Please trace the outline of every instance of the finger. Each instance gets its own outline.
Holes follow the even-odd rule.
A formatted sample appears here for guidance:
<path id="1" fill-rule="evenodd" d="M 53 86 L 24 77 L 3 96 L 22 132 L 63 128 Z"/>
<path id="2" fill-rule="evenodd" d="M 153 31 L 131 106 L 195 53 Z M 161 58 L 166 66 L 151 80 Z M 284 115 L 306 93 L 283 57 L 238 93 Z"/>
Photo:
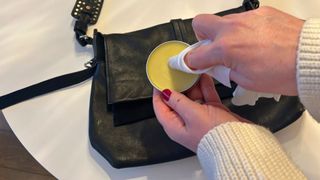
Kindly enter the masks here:
<path id="1" fill-rule="evenodd" d="M 218 108 L 222 109 L 228 112 L 231 112 L 230 109 L 229 109 L 224 105 L 222 103 L 212 102 L 208 102 L 210 103 L 206 103 L 206 104 L 217 107 Z"/>
<path id="2" fill-rule="evenodd" d="M 211 43 L 206 45 L 202 45 L 199 47 L 194 49 L 187 53 L 184 59 L 184 60 L 186 64 L 189 68 L 194 70 L 201 69 L 205 69 L 211 67 L 215 65 L 223 65 L 224 63 L 222 51 L 218 49 L 220 49 L 219 45 L 214 42 Z"/>
<path id="3" fill-rule="evenodd" d="M 215 86 L 213 80 L 210 76 L 203 74 L 202 76 L 201 74 L 200 85 L 200 86 L 203 96 L 205 102 L 215 102 L 222 103 L 220 98 L 215 88 Z"/>
<path id="4" fill-rule="evenodd" d="M 213 41 L 221 26 L 222 20 L 222 18 L 218 16 L 210 14 L 200 14 L 193 18 L 192 25 L 194 31 L 198 39 L 198 40 L 209 39 Z"/>
<path id="5" fill-rule="evenodd" d="M 154 110 L 156 114 L 159 113 L 159 116 L 163 116 L 161 115 L 169 112 L 172 111 L 169 106 L 166 105 L 163 101 L 161 97 L 162 96 L 160 91 L 156 90 L 158 89 L 153 89 L 153 104 Z"/>
<path id="6" fill-rule="evenodd" d="M 257 84 L 254 84 L 247 78 L 241 74 L 231 69 L 230 72 L 230 79 L 235 82 L 242 87 L 250 90 L 256 90 L 254 89 L 256 85 Z"/>
<path id="7" fill-rule="evenodd" d="M 194 101 L 203 100 L 203 96 L 200 88 L 200 81 L 198 81 L 193 87 L 184 93 L 187 97 Z"/>
<path id="8" fill-rule="evenodd" d="M 199 117 L 197 116 L 201 111 L 202 109 L 200 104 L 191 100 L 187 97 L 179 92 L 173 91 L 167 89 L 163 91 L 162 92 L 162 93 L 167 104 L 178 114 L 179 114 L 186 124 L 190 121 L 188 120 L 196 119 Z"/>
<path id="9" fill-rule="evenodd" d="M 163 101 L 161 92 L 155 89 L 153 91 L 153 106 L 155 114 L 159 122 L 166 130 L 166 132 L 169 131 L 169 132 L 174 131 L 179 131 L 182 129 L 183 129 L 185 123 L 183 121 L 176 112 L 175 112 L 165 103 Z"/>

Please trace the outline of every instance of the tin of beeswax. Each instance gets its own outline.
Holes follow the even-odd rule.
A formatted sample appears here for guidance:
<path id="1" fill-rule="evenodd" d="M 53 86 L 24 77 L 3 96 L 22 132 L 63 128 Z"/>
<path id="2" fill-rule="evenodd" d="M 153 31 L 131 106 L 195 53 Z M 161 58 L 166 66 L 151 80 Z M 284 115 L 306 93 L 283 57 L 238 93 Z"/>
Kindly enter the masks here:
<path id="1" fill-rule="evenodd" d="M 149 80 L 152 85 L 157 89 L 161 91 L 165 89 L 169 89 L 174 90 L 179 92 L 183 92 L 187 90 L 193 86 L 197 81 L 199 79 L 199 75 L 195 74 L 190 74 L 180 71 L 171 68 L 168 63 L 170 57 L 177 55 L 182 51 L 189 46 L 188 44 L 180 41 L 170 41 L 163 43 L 156 47 L 150 54 L 147 61 L 146 68 L 146 72 Z"/>

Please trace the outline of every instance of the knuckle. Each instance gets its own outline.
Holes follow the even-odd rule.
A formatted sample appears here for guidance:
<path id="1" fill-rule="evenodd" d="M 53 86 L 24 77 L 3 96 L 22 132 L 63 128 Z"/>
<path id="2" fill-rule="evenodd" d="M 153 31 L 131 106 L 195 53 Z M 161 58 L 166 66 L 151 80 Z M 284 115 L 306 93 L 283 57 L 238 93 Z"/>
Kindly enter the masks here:
<path id="1" fill-rule="evenodd" d="M 176 137 L 174 133 L 170 131 L 169 132 L 166 128 L 165 131 L 168 136 L 171 140 L 176 141 Z"/>
<path id="2" fill-rule="evenodd" d="M 179 93 L 176 93 L 174 97 L 172 99 L 172 103 L 171 104 L 173 109 L 177 109 L 181 104 L 182 102 L 183 104 L 184 98 L 183 96 L 185 96 Z"/>
<path id="3" fill-rule="evenodd" d="M 217 52 L 218 50 L 219 54 L 221 54 L 221 57 L 225 57 L 230 51 L 230 45 L 227 39 L 226 38 L 223 38 L 219 39 L 215 44 L 215 48 Z"/>
<path id="4" fill-rule="evenodd" d="M 223 17 L 223 18 L 228 19 L 232 19 L 237 18 L 238 14 L 229 14 L 224 16 Z"/>
<path id="5" fill-rule="evenodd" d="M 238 28 L 240 26 L 242 26 L 243 22 L 243 18 L 230 18 L 225 21 L 226 25 L 227 26 L 229 30 L 234 30 Z"/>
<path id="6" fill-rule="evenodd" d="M 204 16 L 205 15 L 202 14 L 195 16 L 192 21 L 192 27 L 195 28 L 199 27 L 199 26 L 201 23 Z"/>
<path id="7" fill-rule="evenodd" d="M 180 134 L 174 131 L 172 131 L 167 128 L 165 128 L 165 131 L 169 138 L 174 141 L 180 143 L 184 140 L 183 139 Z"/>
<path id="8" fill-rule="evenodd" d="M 177 109 L 181 101 L 181 98 L 182 97 L 178 96 L 177 97 L 173 99 L 172 107 L 173 109 Z"/>
<path id="9" fill-rule="evenodd" d="M 189 110 L 188 110 L 180 112 L 180 115 L 186 119 L 184 120 L 189 120 L 190 118 L 190 116 L 191 118 L 194 113 L 192 112 L 195 111 L 191 109 Z"/>
<path id="10" fill-rule="evenodd" d="M 180 133 L 179 133 L 175 134 L 175 135 L 172 140 L 174 140 L 174 141 L 179 143 L 183 145 L 184 145 L 186 141 L 186 137 Z"/>
<path id="11" fill-rule="evenodd" d="M 223 62 L 225 66 L 230 67 L 231 63 L 232 55 L 231 56 L 232 50 L 232 43 L 229 39 L 225 38 L 220 38 L 222 39 L 217 40 L 215 44 L 214 50 L 217 58 L 218 58 Z"/>
<path id="12" fill-rule="evenodd" d="M 268 6 L 265 6 L 261 7 L 254 12 L 258 12 L 256 13 L 263 15 L 269 15 L 274 14 L 275 8 Z"/>
<path id="13" fill-rule="evenodd" d="M 162 126 L 164 130 L 170 139 L 174 140 L 176 136 L 175 135 L 176 132 L 174 130 L 170 125 L 166 124 L 162 124 Z"/>

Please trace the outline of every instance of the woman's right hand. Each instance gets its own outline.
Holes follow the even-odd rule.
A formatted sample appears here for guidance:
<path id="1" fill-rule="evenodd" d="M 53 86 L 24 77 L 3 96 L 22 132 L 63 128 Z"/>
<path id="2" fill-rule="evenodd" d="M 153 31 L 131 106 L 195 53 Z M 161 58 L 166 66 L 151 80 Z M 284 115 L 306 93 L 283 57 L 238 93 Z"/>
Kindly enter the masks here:
<path id="1" fill-rule="evenodd" d="M 230 78 L 238 84 L 247 89 L 256 91 L 288 95 L 297 95 L 296 68 L 296 59 L 300 32 L 302 28 L 304 21 L 275 9 L 268 7 L 262 7 L 258 9 L 244 13 L 228 15 L 223 17 L 219 17 L 214 15 L 199 15 L 194 18 L 193 23 L 193 27 L 198 40 L 209 39 L 213 42 L 208 45 L 202 46 L 188 53 L 185 60 L 187 65 L 193 69 L 202 69 L 217 65 L 224 65 L 231 69 Z"/>

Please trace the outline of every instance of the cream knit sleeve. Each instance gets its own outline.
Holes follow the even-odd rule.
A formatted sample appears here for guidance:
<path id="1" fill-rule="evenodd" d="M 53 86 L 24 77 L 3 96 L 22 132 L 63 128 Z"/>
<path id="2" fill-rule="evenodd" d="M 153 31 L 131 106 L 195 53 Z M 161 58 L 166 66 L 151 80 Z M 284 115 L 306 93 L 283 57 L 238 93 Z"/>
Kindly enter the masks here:
<path id="1" fill-rule="evenodd" d="M 305 179 L 304 175 L 291 161 L 285 153 L 276 139 L 268 130 L 260 126 L 246 123 L 236 122 L 229 122 L 221 125 L 211 130 L 203 137 L 198 146 L 197 152 L 198 158 L 208 179 Z M 301 32 L 297 57 L 297 80 L 299 97 L 301 101 L 309 111 L 312 116 L 320 122 L 320 31 L 320 19 L 311 19 L 306 21 Z"/>
<path id="2" fill-rule="evenodd" d="M 306 21 L 302 30 L 300 37 L 297 59 L 297 77 L 298 91 L 300 99 L 306 108 L 315 119 L 320 123 L 320 19 L 311 19 Z"/>
<path id="3" fill-rule="evenodd" d="M 285 153 L 278 142 L 269 130 L 257 125 L 239 122 L 230 122 L 221 125 L 208 132 L 202 139 L 198 146 L 197 153 L 200 163 L 208 179 L 291 179 L 306 179 L 302 173 L 291 161 Z"/>

